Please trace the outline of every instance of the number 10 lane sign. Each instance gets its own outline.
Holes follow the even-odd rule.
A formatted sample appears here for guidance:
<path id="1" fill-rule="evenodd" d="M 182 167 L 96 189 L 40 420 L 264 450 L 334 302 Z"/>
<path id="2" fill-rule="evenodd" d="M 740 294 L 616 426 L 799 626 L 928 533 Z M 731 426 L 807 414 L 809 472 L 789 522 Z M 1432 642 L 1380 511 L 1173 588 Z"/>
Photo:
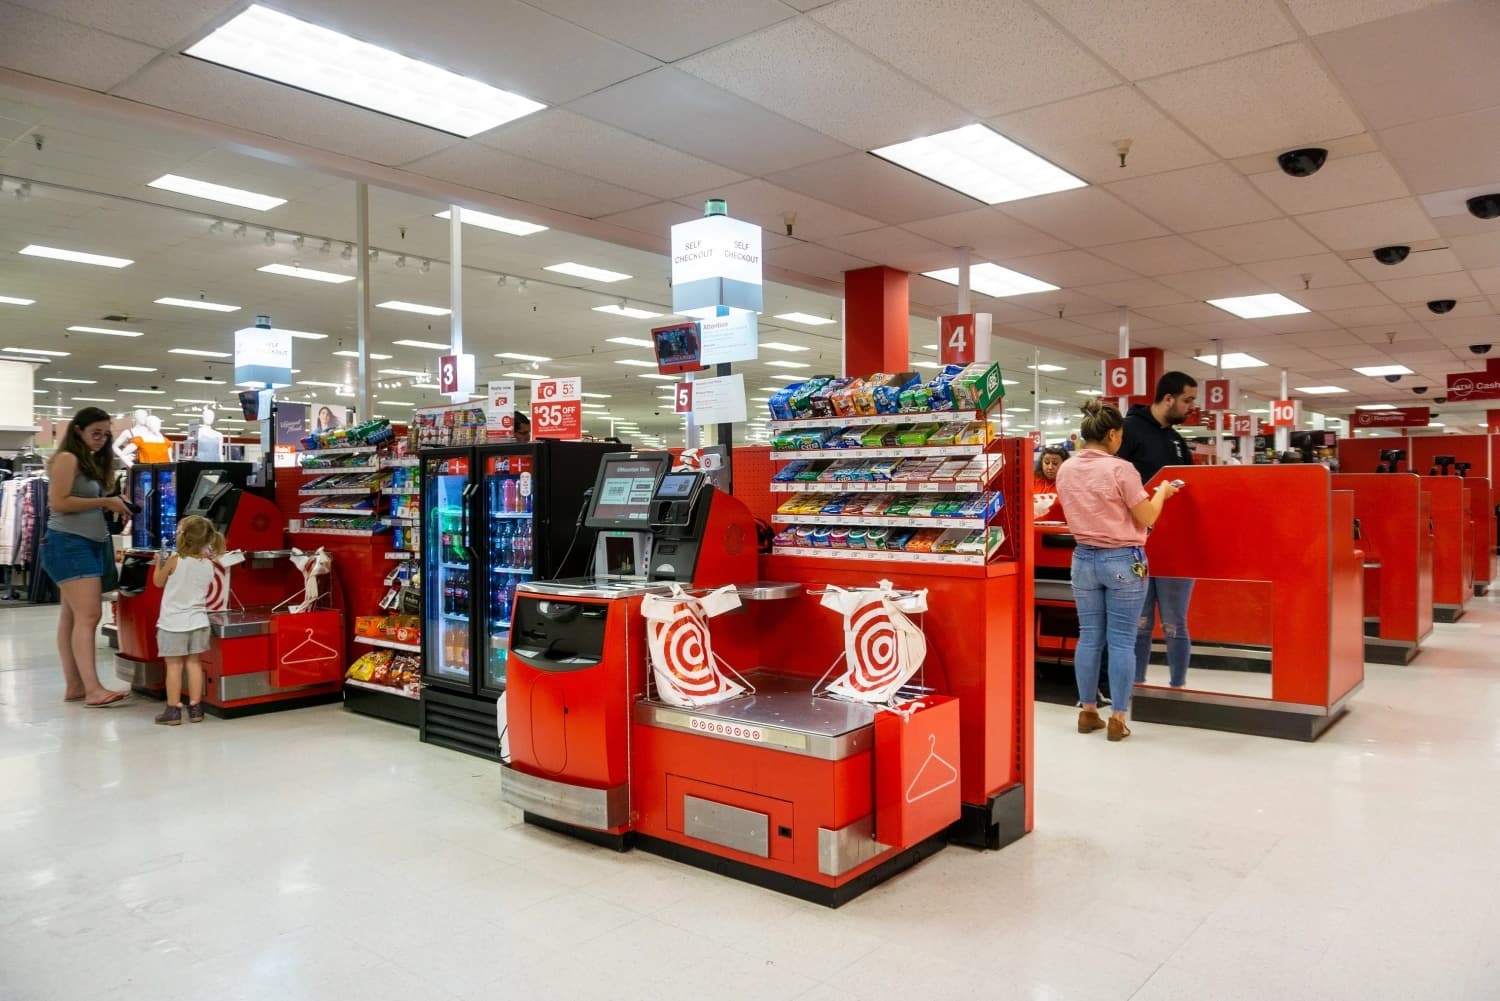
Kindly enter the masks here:
<path id="1" fill-rule="evenodd" d="M 576 440 L 582 438 L 582 406 L 581 379 L 577 377 L 537 380 L 532 383 L 531 396 L 531 436 L 535 439 L 553 439 Z"/>

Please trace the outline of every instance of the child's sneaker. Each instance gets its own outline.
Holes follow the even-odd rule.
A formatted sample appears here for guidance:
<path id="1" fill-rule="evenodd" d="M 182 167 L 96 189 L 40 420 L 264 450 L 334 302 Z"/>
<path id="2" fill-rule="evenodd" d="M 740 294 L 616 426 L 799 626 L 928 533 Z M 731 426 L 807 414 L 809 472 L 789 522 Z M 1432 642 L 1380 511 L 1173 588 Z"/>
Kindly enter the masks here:
<path id="1" fill-rule="evenodd" d="M 181 724 L 182 720 L 182 710 L 180 706 L 175 705 L 165 706 L 161 713 L 155 717 L 154 722 L 159 725 L 176 726 Z"/>
<path id="2" fill-rule="evenodd" d="M 188 717 L 190 722 L 195 723 L 199 723 L 203 721 L 204 717 L 204 710 L 201 702 L 189 705 L 188 710 Z"/>

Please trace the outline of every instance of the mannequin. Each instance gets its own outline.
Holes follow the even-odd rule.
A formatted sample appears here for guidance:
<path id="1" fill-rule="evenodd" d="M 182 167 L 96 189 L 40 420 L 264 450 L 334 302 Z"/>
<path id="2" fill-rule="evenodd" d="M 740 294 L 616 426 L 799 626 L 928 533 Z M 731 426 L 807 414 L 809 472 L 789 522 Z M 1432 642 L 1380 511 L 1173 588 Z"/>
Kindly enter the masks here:
<path id="1" fill-rule="evenodd" d="M 132 415 L 133 422 L 131 427 L 121 431 L 116 437 L 113 446 L 113 450 L 123 466 L 127 469 L 136 462 L 138 450 L 134 441 L 139 436 L 145 428 L 148 412 L 138 408 Z"/>
<path id="2" fill-rule="evenodd" d="M 133 429 L 136 433 L 131 442 L 135 450 L 135 462 L 151 464 L 172 462 L 171 445 L 161 432 L 161 420 L 153 414 L 148 414 L 144 420 L 144 426 Z"/>
<path id="3" fill-rule="evenodd" d="M 197 449 L 197 460 L 202 461 L 223 461 L 223 435 L 213 427 L 215 408 L 205 407 L 202 412 L 203 422 L 196 433 Z"/>

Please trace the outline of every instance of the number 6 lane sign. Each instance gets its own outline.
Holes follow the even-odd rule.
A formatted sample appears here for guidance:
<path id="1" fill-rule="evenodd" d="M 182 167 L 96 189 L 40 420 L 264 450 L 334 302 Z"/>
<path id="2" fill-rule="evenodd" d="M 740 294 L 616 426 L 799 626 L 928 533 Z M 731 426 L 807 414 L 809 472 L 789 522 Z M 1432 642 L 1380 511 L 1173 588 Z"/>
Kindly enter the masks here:
<path id="1" fill-rule="evenodd" d="M 1106 397 L 1143 396 L 1148 394 L 1146 358 L 1140 357 L 1127 357 L 1105 360 L 1103 372 L 1104 378 L 1103 393 Z"/>

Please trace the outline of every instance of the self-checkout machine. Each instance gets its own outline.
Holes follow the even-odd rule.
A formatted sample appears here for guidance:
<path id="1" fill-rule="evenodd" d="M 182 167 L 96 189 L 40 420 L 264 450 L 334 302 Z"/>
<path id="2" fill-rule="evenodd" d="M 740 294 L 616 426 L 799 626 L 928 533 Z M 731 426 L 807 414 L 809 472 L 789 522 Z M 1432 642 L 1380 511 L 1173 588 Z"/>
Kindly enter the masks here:
<path id="1" fill-rule="evenodd" d="M 672 457 L 666 452 L 608 454 L 602 462 L 579 528 L 595 531 L 593 573 L 582 578 L 524 583 L 516 591 L 505 707 L 510 760 L 502 774 L 502 798 L 522 810 L 527 821 L 621 847 L 632 828 L 630 726 L 632 703 L 647 690 L 647 623 L 640 610 L 645 597 L 670 593 L 674 585 L 695 590 L 753 583 L 757 564 L 755 522 L 741 501 L 709 485 L 701 471 L 672 471 Z"/>

